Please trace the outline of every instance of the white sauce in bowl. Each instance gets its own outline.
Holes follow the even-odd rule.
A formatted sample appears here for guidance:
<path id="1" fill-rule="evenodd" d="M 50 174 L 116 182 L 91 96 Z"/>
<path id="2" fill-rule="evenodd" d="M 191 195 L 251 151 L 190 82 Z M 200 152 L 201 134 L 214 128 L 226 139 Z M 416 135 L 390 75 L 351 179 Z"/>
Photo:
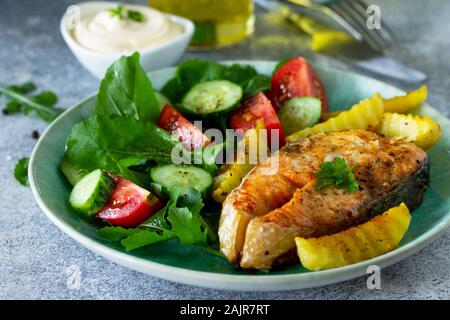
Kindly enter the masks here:
<path id="1" fill-rule="evenodd" d="M 147 48 L 167 41 L 183 33 L 183 28 L 161 12 L 144 6 L 132 5 L 123 6 L 125 14 L 129 10 L 137 11 L 142 14 L 142 21 L 136 21 L 114 15 L 105 9 L 92 16 L 82 18 L 80 22 L 75 28 L 72 35 L 77 42 L 85 48 L 96 52 L 107 53 L 118 53 Z"/>

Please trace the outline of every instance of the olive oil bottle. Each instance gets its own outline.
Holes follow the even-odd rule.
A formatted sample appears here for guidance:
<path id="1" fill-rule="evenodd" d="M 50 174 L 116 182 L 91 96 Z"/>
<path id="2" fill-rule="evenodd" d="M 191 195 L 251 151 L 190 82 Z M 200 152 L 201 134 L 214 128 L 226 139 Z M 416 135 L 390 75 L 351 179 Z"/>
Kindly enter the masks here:
<path id="1" fill-rule="evenodd" d="M 195 24 L 196 29 L 189 47 L 198 48 L 211 48 L 229 45 L 245 38 L 252 33 L 254 28 L 253 0 L 149 0 L 150 6 L 158 10 L 185 17 L 192 20 Z"/>

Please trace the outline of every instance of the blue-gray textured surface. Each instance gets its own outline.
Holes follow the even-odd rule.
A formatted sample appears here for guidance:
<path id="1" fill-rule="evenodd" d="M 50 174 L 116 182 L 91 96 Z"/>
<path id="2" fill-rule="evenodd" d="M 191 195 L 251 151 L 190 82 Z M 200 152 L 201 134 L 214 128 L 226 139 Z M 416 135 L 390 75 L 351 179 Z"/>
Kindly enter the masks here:
<path id="1" fill-rule="evenodd" d="M 30 132 L 35 129 L 42 132 L 47 125 L 34 117 L 15 116 L 0 117 L 0 299 L 199 299 L 212 298 L 235 299 L 409 299 L 432 298 L 449 299 L 450 281 L 450 230 L 422 251 L 399 263 L 382 271 L 382 290 L 367 290 L 365 277 L 319 288 L 294 291 L 262 293 L 243 293 L 197 288 L 154 278 L 117 265 L 91 252 L 65 235 L 45 217 L 34 200 L 30 189 L 20 186 L 12 176 L 13 165 L 20 157 L 29 155 L 35 143 Z M 74 58 L 64 43 L 59 33 L 59 20 L 66 7 L 74 2 L 63 0 L 2 0 L 0 11 L 0 82 L 12 83 L 33 80 L 43 89 L 52 89 L 60 95 L 60 106 L 70 106 L 97 89 L 98 83 Z M 450 38 L 447 33 L 450 28 L 450 1 L 397 0 L 393 1 L 373 1 L 381 4 L 383 18 L 393 27 L 399 41 L 391 51 L 391 55 L 424 71 L 429 75 L 430 96 L 429 103 L 449 116 L 448 101 L 450 97 L 450 68 L 448 57 L 450 50 Z M 237 46 L 201 55 L 207 57 L 221 59 L 277 59 L 299 52 L 314 60 L 320 65 L 328 65 L 340 68 L 348 68 L 344 64 L 334 60 L 313 55 L 305 49 L 305 37 L 295 33 L 291 27 L 276 25 L 259 12 L 257 22 L 257 33 L 251 39 Z M 80 288 L 70 290 L 67 285 L 66 269 L 72 265 L 79 266 L 83 278 Z M 289 36 L 289 44 L 282 40 L 279 35 Z M 185 58 L 194 54 L 188 53 Z"/>

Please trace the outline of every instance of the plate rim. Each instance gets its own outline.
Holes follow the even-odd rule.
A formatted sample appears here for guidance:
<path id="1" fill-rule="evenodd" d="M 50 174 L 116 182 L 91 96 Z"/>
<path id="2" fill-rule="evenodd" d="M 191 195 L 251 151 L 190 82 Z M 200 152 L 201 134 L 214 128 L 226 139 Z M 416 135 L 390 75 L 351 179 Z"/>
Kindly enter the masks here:
<path id="1" fill-rule="evenodd" d="M 126 267 L 155 277 L 199 287 L 225 290 L 246 291 L 281 291 L 317 287 L 352 279 L 365 275 L 368 266 L 375 265 L 384 268 L 396 263 L 421 250 L 450 227 L 450 214 L 432 228 L 411 242 L 383 255 L 351 265 L 332 269 L 302 273 L 298 273 L 278 275 L 237 275 L 193 270 L 172 266 L 138 257 L 119 251 L 88 237 L 65 222 L 49 209 L 40 195 L 38 184 L 34 175 L 34 169 L 35 158 L 43 142 L 61 120 L 70 114 L 77 112 L 79 108 L 87 102 L 95 98 L 97 91 L 83 99 L 66 110 L 47 127 L 33 149 L 29 163 L 28 176 L 33 195 L 44 214 L 61 230 L 70 237 L 93 252 L 99 254 L 111 261 Z M 405 91 L 395 86 L 377 79 L 362 75 L 352 71 L 333 68 L 319 68 L 317 70 L 348 73 L 366 79 L 374 80 L 386 84 L 403 92 Z M 276 61 L 268 60 L 225 60 L 216 62 L 225 64 L 238 63 L 254 65 L 260 63 L 276 63 Z M 440 112 L 427 104 L 423 104 L 429 109 L 444 119 L 450 126 L 450 121 Z M 165 71 L 176 68 L 176 66 L 153 71 L 148 74 Z"/>

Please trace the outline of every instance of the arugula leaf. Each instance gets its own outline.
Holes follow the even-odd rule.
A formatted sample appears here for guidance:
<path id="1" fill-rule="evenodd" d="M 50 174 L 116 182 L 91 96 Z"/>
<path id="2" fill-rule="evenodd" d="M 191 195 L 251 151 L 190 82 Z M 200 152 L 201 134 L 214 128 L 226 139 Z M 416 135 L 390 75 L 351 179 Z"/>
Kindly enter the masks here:
<path id="1" fill-rule="evenodd" d="M 57 95 L 54 92 L 50 91 L 44 91 L 36 95 L 30 97 L 33 101 L 39 104 L 49 107 L 54 108 L 54 105 L 57 103 L 58 99 Z M 54 120 L 53 116 L 48 114 L 48 113 L 41 111 L 36 111 L 37 115 L 42 119 L 48 122 L 50 122 Z M 23 110 L 24 114 L 28 115 L 33 109 L 25 105 Z"/>
<path id="2" fill-rule="evenodd" d="M 170 232 L 165 230 L 159 233 L 154 231 L 143 229 L 132 228 L 126 229 L 122 227 L 114 226 L 108 226 L 97 230 L 97 235 L 106 240 L 113 242 L 120 241 L 125 250 L 129 251 L 148 245 L 169 239 L 173 237 Z"/>
<path id="3" fill-rule="evenodd" d="M 321 189 L 330 186 L 335 186 L 339 188 L 345 189 L 349 194 L 357 190 L 359 186 L 356 180 L 352 169 L 347 166 L 345 159 L 338 157 L 336 157 L 333 161 L 329 162 L 322 162 L 320 165 L 320 171 L 315 174 L 315 175 L 318 180 L 316 184 L 316 189 Z"/>
<path id="4" fill-rule="evenodd" d="M 0 87 L 0 94 L 2 94 L 9 98 L 4 109 L 4 113 L 17 113 L 22 112 L 27 115 L 34 110 L 39 117 L 48 122 L 53 121 L 57 116 L 63 112 L 63 110 L 54 106 L 57 101 L 57 97 L 52 91 L 45 91 L 33 96 L 25 96 L 35 89 L 35 85 L 29 82 L 22 85 L 15 85 L 4 88 L 5 87 Z"/>
<path id="5" fill-rule="evenodd" d="M 6 89 L 18 94 L 22 95 L 26 95 L 32 92 L 36 89 L 36 85 L 31 82 L 27 82 L 19 85 L 11 85 L 6 88 Z M 10 114 L 15 113 L 20 113 L 23 105 L 19 102 L 17 100 L 11 99 L 11 100 L 7 102 L 4 108 L 4 113 Z"/>
<path id="6" fill-rule="evenodd" d="M 6 88 L 6 89 L 16 93 L 19 94 L 25 95 L 30 93 L 36 90 L 36 85 L 32 82 L 25 82 L 25 83 L 17 85 L 11 85 L 7 87 Z M 1 97 L 1 93 L 0 95 Z"/>
<path id="7" fill-rule="evenodd" d="M 172 234 L 169 231 L 165 230 L 163 232 L 159 233 L 155 231 L 145 230 L 138 230 L 138 231 L 124 239 L 120 241 L 126 251 L 130 251 L 138 248 L 152 244 L 173 238 Z"/>
<path id="8" fill-rule="evenodd" d="M 18 182 L 19 181 L 23 186 L 27 186 L 29 185 L 28 176 L 28 170 L 29 158 L 27 157 L 23 157 L 16 163 L 14 171 L 14 176 Z"/>
<path id="9" fill-rule="evenodd" d="M 168 218 L 172 226 L 172 231 L 180 240 L 183 245 L 202 244 L 206 244 L 207 238 L 207 231 L 202 229 L 203 224 L 200 218 L 199 212 L 203 205 L 202 203 L 201 206 L 197 206 L 190 210 L 186 207 L 180 208 L 169 208 Z"/>
<path id="10" fill-rule="evenodd" d="M 42 91 L 42 92 L 38 94 L 31 97 L 34 102 L 47 106 L 53 106 L 57 103 L 58 99 L 57 95 L 52 91 Z"/>
<path id="11" fill-rule="evenodd" d="M 108 226 L 97 230 L 97 235 L 106 240 L 114 242 L 115 241 L 119 241 L 138 232 L 140 230 L 132 228 L 126 229 L 122 227 L 118 226 Z"/>
<path id="12" fill-rule="evenodd" d="M 109 115 L 132 116 L 144 122 L 156 122 L 159 116 L 160 109 L 154 93 L 152 84 L 139 62 L 139 52 L 128 57 L 123 56 L 117 61 L 109 67 L 105 76 L 101 83 L 95 107 L 95 113 L 101 115 Z"/>
<path id="13" fill-rule="evenodd" d="M 19 113 L 21 112 L 22 104 L 15 100 L 11 100 L 7 102 L 3 110 L 4 113 L 9 114 Z"/>

